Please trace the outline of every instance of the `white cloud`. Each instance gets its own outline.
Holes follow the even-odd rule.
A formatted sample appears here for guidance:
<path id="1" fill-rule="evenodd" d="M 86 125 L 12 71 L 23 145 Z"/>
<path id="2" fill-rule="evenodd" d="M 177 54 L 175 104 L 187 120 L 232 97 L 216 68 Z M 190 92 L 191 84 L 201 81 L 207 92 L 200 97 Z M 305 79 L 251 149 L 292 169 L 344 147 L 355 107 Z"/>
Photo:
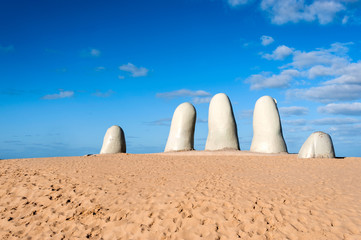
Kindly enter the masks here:
<path id="1" fill-rule="evenodd" d="M 329 49 L 319 49 L 312 51 L 308 52 L 300 51 L 294 51 L 293 56 L 293 61 L 289 65 L 299 69 L 303 69 L 318 65 L 322 65 L 336 68 L 340 68 L 345 66 L 350 60 L 347 55 L 348 49 L 347 45 L 353 44 L 351 43 L 333 43 Z"/>
<path id="2" fill-rule="evenodd" d="M 328 67 L 321 65 L 315 65 L 317 66 L 312 66 L 308 71 L 308 76 L 310 79 L 314 79 L 318 77 L 331 76 L 334 74 L 331 70 L 330 67 Z"/>
<path id="3" fill-rule="evenodd" d="M 293 53 L 293 49 L 290 48 L 284 45 L 280 45 L 282 46 L 278 46 L 272 53 L 273 54 L 264 54 L 262 57 L 269 60 L 283 60 L 287 57 Z"/>
<path id="4" fill-rule="evenodd" d="M 311 5 L 307 6 L 306 7 L 306 11 L 308 14 L 317 18 L 320 24 L 326 24 L 332 22 L 337 13 L 346 9 L 344 5 L 338 1 L 337 0 L 331 1 L 333 0 L 329 1 L 317 0 L 319 1 L 314 1 Z"/>
<path id="5" fill-rule="evenodd" d="M 337 22 L 341 24 L 354 23 L 359 23 L 360 22 L 357 16 L 358 13 L 355 13 L 358 7 L 359 0 L 259 0 L 259 8 L 266 13 L 271 20 L 272 23 L 279 25 L 289 23 L 310 22 L 317 22 L 322 25 L 328 24 L 333 22 Z M 253 2 L 253 0 L 226 0 L 229 6 L 233 8 Z"/>
<path id="6" fill-rule="evenodd" d="M 259 39 L 261 39 L 261 43 L 264 47 L 265 46 L 269 45 L 274 42 L 274 39 L 273 38 L 269 36 L 264 35 Z"/>
<path id="7" fill-rule="evenodd" d="M 296 106 L 293 106 L 289 107 L 280 107 L 279 110 L 281 114 L 281 115 L 288 116 L 297 116 L 304 115 L 308 114 L 309 109 L 305 107 Z"/>
<path id="8" fill-rule="evenodd" d="M 185 97 L 201 97 L 210 96 L 211 94 L 203 90 L 192 91 L 192 90 L 185 89 L 182 89 L 178 90 L 169 92 L 159 93 L 156 94 L 156 97 L 161 98 L 168 98 Z"/>
<path id="9" fill-rule="evenodd" d="M 348 22 L 349 18 L 349 16 L 344 16 L 344 18 L 342 20 L 342 24 L 346 24 Z"/>
<path id="10" fill-rule="evenodd" d="M 93 48 L 87 48 L 89 49 L 85 49 L 80 52 L 80 55 L 83 57 L 87 57 L 85 58 L 92 57 L 99 57 L 101 55 L 101 51 L 97 49 Z M 51 51 L 53 51 L 52 49 Z"/>
<path id="11" fill-rule="evenodd" d="M 361 91 L 361 61 L 357 62 L 353 62 L 347 54 L 349 50 L 348 46 L 353 43 L 333 43 L 329 49 L 318 49 L 314 51 L 307 52 L 295 51 L 294 53 L 293 62 L 287 65 L 299 70 L 300 71 L 311 80 L 320 77 L 326 77 L 331 79 L 322 81 L 320 86 L 313 87 L 306 89 L 294 89 L 287 92 L 288 96 L 294 96 L 307 99 L 314 101 L 326 102 L 352 100 L 356 100 L 361 98 L 360 89 Z"/>
<path id="12" fill-rule="evenodd" d="M 192 102 L 195 104 L 209 103 L 211 101 L 211 97 L 196 97 L 192 99 Z"/>
<path id="13" fill-rule="evenodd" d="M 319 125 L 332 125 L 336 124 L 337 125 L 346 124 L 350 124 L 359 123 L 360 121 L 360 120 L 353 118 L 322 118 L 324 119 L 320 119 L 314 120 L 313 119 L 312 124 Z"/>
<path id="14" fill-rule="evenodd" d="M 90 49 L 90 55 L 96 57 L 100 56 L 101 53 L 100 50 L 96 49 Z"/>
<path id="15" fill-rule="evenodd" d="M 324 106 L 318 108 L 318 112 L 323 113 L 331 114 L 350 115 L 361 115 L 361 102 L 355 102 L 351 103 L 331 103 Z"/>
<path id="16" fill-rule="evenodd" d="M 227 0 L 228 4 L 232 7 L 237 7 L 237 6 L 246 4 L 251 1 L 249 0 Z"/>
<path id="17" fill-rule="evenodd" d="M 66 91 L 60 90 L 60 92 L 55 94 L 51 94 L 43 96 L 42 99 L 51 100 L 65 98 L 69 98 L 74 96 L 74 91 Z"/>
<path id="18" fill-rule="evenodd" d="M 333 68 L 333 74 L 339 76 L 331 80 L 324 82 L 324 84 L 361 84 L 361 61 L 354 63 L 344 64 L 347 66 L 340 68 Z"/>
<path id="19" fill-rule="evenodd" d="M 329 49 L 321 48 L 307 52 L 294 49 L 292 53 L 293 57 L 291 62 L 278 68 L 284 70 L 279 74 L 275 74 L 268 72 L 264 72 L 252 75 L 245 81 L 251 85 L 250 89 L 277 88 L 291 87 L 300 84 L 305 85 L 312 85 L 312 87 L 287 90 L 286 95 L 290 98 L 296 97 L 306 99 L 313 101 L 324 102 L 355 100 L 361 99 L 361 61 L 355 62 L 348 56 L 349 46 L 354 43 L 332 43 Z M 270 59 L 282 58 L 281 55 L 277 55 L 275 50 L 273 54 L 265 55 Z M 293 80 L 300 79 L 299 82 Z"/>
<path id="20" fill-rule="evenodd" d="M 269 73 L 270 72 L 266 72 L 259 74 L 251 75 L 247 80 L 246 78 L 246 83 L 250 83 L 251 85 L 251 89 L 253 90 L 257 89 L 272 88 L 284 88 L 289 86 L 292 79 L 300 75 L 300 72 L 296 70 L 292 69 L 287 69 L 289 70 L 284 70 L 279 74 L 278 75 Z"/>
<path id="21" fill-rule="evenodd" d="M 120 80 L 125 79 L 125 76 L 119 75 L 118 74 L 118 79 L 122 79 Z"/>
<path id="22" fill-rule="evenodd" d="M 343 0 L 331 0 L 327 1 L 321 0 L 315 0 L 309 4 L 305 4 L 305 1 L 301 0 L 261 0 L 261 9 L 269 13 L 272 22 L 276 24 L 284 24 L 290 22 L 296 23 L 301 21 L 305 21 L 310 22 L 317 21 L 321 24 L 326 24 L 332 22 L 337 14 L 347 9 L 346 8 Z"/>
<path id="23" fill-rule="evenodd" d="M 147 76 L 149 70 L 143 67 L 137 67 L 133 64 L 132 63 L 128 63 L 128 64 L 123 65 L 119 67 L 120 70 L 131 73 L 131 76 L 134 77 L 140 77 Z"/>

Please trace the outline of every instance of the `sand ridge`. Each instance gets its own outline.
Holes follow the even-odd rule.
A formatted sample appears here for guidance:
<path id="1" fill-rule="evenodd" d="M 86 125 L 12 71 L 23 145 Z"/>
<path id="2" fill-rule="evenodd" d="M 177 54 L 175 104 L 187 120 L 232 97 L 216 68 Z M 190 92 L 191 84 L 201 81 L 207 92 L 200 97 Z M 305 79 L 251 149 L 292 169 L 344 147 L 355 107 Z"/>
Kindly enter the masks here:
<path id="1" fill-rule="evenodd" d="M 255 154 L 244 152 L 192 152 L 181 153 L 141 154 L 117 154 L 70 157 L 4 160 L 0 161 L 0 239 L 171 239 L 361 239 L 361 158 L 329 159 L 297 159 L 297 155 Z"/>

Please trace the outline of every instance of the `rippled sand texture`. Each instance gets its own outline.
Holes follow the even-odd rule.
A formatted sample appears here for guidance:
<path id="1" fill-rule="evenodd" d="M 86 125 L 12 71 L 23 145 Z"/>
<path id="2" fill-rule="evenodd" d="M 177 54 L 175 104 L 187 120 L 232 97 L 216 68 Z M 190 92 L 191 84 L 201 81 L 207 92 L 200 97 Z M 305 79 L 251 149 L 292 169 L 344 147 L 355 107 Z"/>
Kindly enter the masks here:
<path id="1" fill-rule="evenodd" d="M 299 160 L 296 155 L 262 155 L 220 152 L 214 153 L 187 153 L 135 155 L 125 154 L 79 157 L 9 160 L 0 161 L 0 239 L 77 239 L 266 239 L 361 239 L 361 158 L 329 159 L 309 159 Z"/>

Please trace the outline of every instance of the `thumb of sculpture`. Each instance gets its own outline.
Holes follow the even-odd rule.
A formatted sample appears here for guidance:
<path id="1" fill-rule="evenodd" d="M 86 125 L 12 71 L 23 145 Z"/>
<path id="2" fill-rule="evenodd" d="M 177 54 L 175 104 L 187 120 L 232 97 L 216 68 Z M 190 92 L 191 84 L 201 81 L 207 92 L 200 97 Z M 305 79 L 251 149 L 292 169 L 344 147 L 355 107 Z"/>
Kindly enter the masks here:
<path id="1" fill-rule="evenodd" d="M 194 134 L 196 118 L 196 111 L 193 105 L 187 102 L 179 105 L 174 112 L 172 120 L 169 134 L 168 138 L 164 152 L 177 151 L 188 151 L 194 149 Z"/>
<path id="2" fill-rule="evenodd" d="M 125 153 L 126 151 L 126 145 L 124 133 L 121 127 L 114 125 L 108 129 L 104 137 L 103 144 L 101 149 L 100 154 L 106 154 L 121 153 Z"/>
<path id="3" fill-rule="evenodd" d="M 301 148 L 298 155 L 298 158 L 334 158 L 335 156 L 334 148 L 332 140 L 329 134 L 319 131 L 311 134 L 308 138 L 304 143 Z"/>
<path id="4" fill-rule="evenodd" d="M 269 96 L 263 96 L 257 100 L 254 110 L 253 117 L 253 137 L 251 146 L 250 151 L 254 152 L 265 153 L 274 153 L 287 152 L 287 147 L 283 137 L 282 128 L 278 110 L 276 100 Z"/>

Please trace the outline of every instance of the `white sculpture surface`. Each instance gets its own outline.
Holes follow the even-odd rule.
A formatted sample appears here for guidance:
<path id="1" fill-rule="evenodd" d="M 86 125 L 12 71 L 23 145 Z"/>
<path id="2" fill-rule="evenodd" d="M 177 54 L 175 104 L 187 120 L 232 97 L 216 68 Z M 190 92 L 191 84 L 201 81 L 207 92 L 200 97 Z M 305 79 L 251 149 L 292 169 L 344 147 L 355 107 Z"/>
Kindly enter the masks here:
<path id="1" fill-rule="evenodd" d="M 238 139 L 237 128 L 235 120 L 231 103 L 227 95 L 223 93 L 217 93 L 212 99 L 209 106 L 208 127 L 208 135 L 206 143 L 205 150 L 220 150 L 224 149 L 235 150 L 239 150 L 239 144 Z"/>
<path id="2" fill-rule="evenodd" d="M 100 154 L 124 153 L 126 152 L 126 145 L 124 133 L 121 127 L 114 125 L 108 129 L 104 137 L 103 144 L 101 149 Z"/>
<path id="3" fill-rule="evenodd" d="M 253 137 L 251 146 L 250 151 L 254 152 L 265 153 L 276 153 L 287 152 L 287 147 L 283 137 L 281 123 L 276 100 L 269 96 L 263 96 L 257 100 L 254 110 L 253 117 Z"/>
<path id="4" fill-rule="evenodd" d="M 308 138 L 304 143 L 301 148 L 298 155 L 298 158 L 335 158 L 335 155 L 333 143 L 331 138 L 329 134 L 319 131 L 311 134 Z"/>
<path id="5" fill-rule="evenodd" d="M 169 134 L 166 146 L 164 152 L 177 151 L 188 151 L 194 149 L 194 136 L 196 117 L 196 111 L 193 105 L 187 102 L 179 105 L 174 112 L 172 120 Z"/>

